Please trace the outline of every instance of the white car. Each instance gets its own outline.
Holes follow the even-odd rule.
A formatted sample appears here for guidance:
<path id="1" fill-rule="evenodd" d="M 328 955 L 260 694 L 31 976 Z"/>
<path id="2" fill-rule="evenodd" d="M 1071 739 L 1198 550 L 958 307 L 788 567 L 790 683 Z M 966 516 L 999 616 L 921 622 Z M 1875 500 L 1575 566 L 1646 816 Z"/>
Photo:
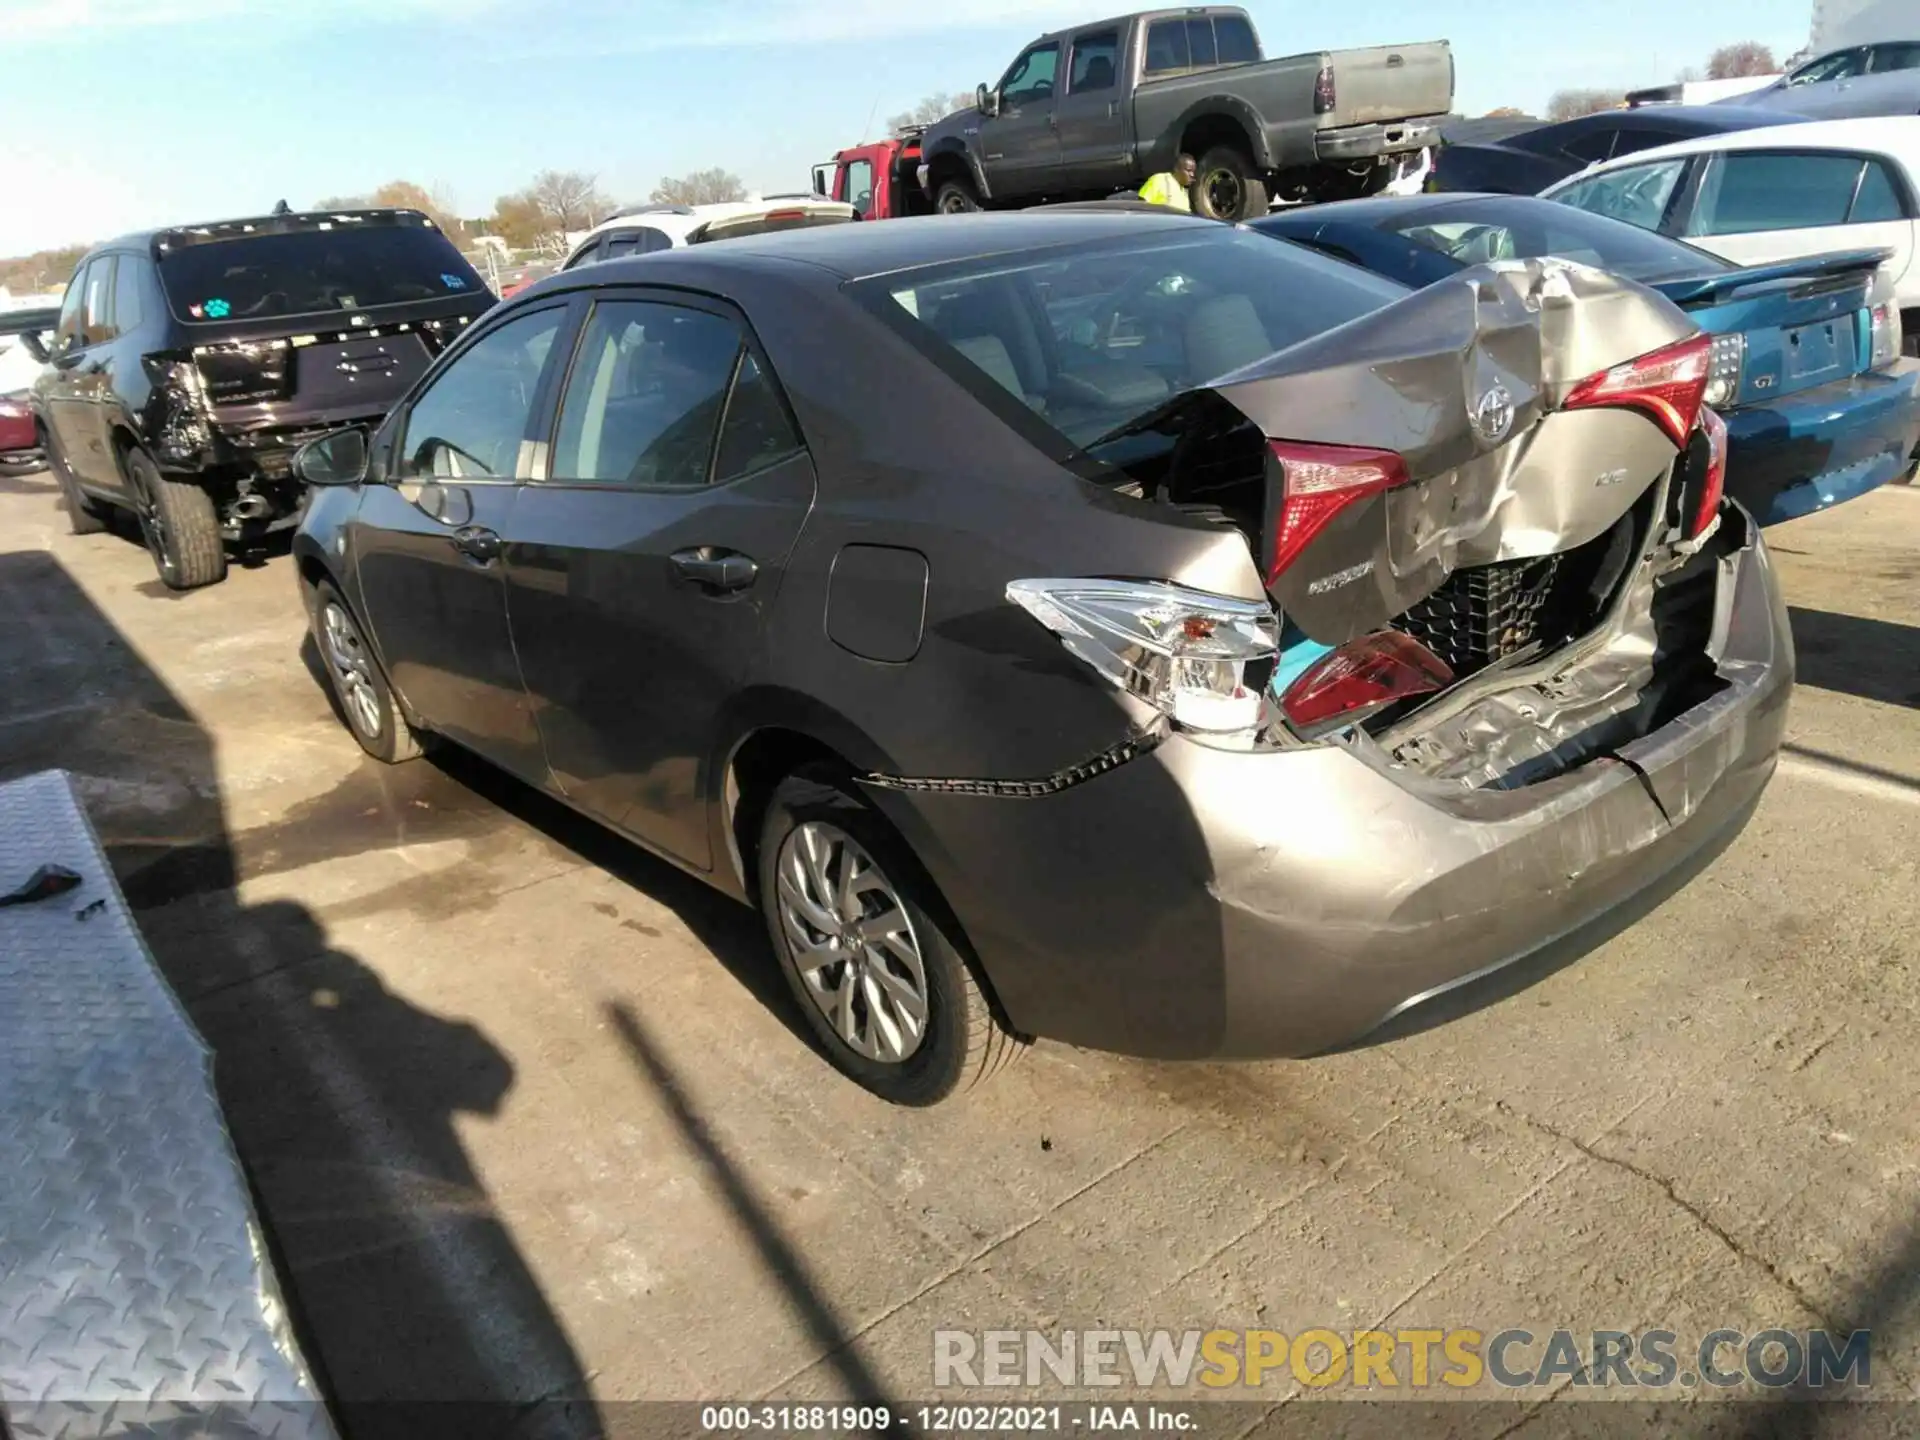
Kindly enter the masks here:
<path id="1" fill-rule="evenodd" d="M 816 196 L 774 196 L 755 201 L 720 203 L 697 206 L 651 206 L 621 214 L 594 227 L 573 248 L 561 268 L 568 269 L 596 261 L 772 231 L 848 222 L 859 218 L 853 205 Z"/>
<path id="2" fill-rule="evenodd" d="M 1601 163 L 1543 190 L 1543 197 L 1668 235 L 1742 264 L 1763 264 L 1846 250 L 1889 248 L 1895 253 L 1885 268 L 1894 285 L 1909 340 L 1920 335 L 1920 264 L 1914 263 L 1920 212 L 1920 115 L 1771 126 L 1698 137 Z"/>

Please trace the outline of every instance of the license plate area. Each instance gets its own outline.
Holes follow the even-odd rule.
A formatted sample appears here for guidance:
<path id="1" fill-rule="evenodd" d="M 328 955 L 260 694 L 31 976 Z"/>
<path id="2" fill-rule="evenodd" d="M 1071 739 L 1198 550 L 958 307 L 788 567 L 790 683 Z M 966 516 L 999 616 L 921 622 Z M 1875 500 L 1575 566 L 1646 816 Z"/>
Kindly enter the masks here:
<path id="1" fill-rule="evenodd" d="M 1852 317 L 1844 317 L 1804 326 L 1788 331 L 1785 338 L 1785 367 L 1788 378 L 1797 381 L 1809 381 L 1849 371 L 1855 340 Z"/>

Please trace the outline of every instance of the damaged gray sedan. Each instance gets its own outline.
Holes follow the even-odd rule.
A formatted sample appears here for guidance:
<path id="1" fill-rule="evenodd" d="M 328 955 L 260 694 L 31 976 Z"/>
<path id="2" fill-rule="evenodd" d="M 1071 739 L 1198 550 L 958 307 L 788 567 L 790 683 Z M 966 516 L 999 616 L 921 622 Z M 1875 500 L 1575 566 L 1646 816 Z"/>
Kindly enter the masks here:
<path id="1" fill-rule="evenodd" d="M 296 546 L 316 637 L 353 733 L 379 759 L 405 759 L 431 736 L 469 747 L 761 910 L 791 990 L 832 1063 L 889 1100 L 925 1105 L 983 1076 L 1031 1036 L 1164 1058 L 1304 1056 L 1363 1036 L 1407 1008 L 1606 919 L 1742 826 L 1775 768 L 1794 670 L 1784 606 L 1757 527 L 1721 494 L 1725 429 L 1704 405 L 1711 345 L 1677 308 L 1636 284 L 1554 261 L 1482 267 L 1416 294 L 1303 248 L 1176 217 L 1089 214 L 962 216 L 829 229 L 591 267 L 542 282 L 475 325 L 375 434 L 317 441 L 299 462 L 316 495 Z"/>

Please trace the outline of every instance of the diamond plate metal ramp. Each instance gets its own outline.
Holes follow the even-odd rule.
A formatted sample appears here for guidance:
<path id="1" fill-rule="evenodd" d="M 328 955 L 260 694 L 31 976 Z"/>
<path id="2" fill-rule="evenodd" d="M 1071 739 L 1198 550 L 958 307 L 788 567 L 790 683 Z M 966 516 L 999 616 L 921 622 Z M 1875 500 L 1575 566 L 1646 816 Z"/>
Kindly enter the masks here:
<path id="1" fill-rule="evenodd" d="M 0 908 L 0 1428 L 19 1440 L 187 1433 L 297 1440 L 334 1440 L 335 1432 L 296 1342 L 212 1083 L 210 1052 L 157 969 L 132 919 L 67 774 L 53 770 L 0 786 L 0 893 L 11 891 L 48 864 L 79 874 L 79 886 L 50 898 Z"/>

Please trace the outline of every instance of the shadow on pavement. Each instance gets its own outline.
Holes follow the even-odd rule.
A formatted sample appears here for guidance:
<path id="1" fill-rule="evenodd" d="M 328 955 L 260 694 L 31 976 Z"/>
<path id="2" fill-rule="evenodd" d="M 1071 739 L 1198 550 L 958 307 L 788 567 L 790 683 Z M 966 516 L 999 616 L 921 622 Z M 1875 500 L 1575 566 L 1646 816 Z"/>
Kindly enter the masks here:
<path id="1" fill-rule="evenodd" d="M 410 1004 L 356 957 L 332 946 L 314 913 L 291 900 L 246 906 L 231 887 L 266 852 L 237 845 L 225 828 L 213 740 L 48 552 L 0 553 L 0 779 L 57 767 L 72 772 L 157 961 L 215 1053 L 215 1076 L 236 1148 L 252 1178 L 310 1360 L 329 1386 L 348 1440 L 439 1434 L 598 1438 L 604 1428 L 569 1340 L 479 1178 L 455 1128 L 460 1115 L 496 1115 L 516 1081 L 513 1061 L 473 1026 Z"/>
<path id="2" fill-rule="evenodd" d="M 1791 606 L 1789 611 L 1798 660 L 1798 684 L 1906 707 L 1920 709 L 1920 626 Z"/>

